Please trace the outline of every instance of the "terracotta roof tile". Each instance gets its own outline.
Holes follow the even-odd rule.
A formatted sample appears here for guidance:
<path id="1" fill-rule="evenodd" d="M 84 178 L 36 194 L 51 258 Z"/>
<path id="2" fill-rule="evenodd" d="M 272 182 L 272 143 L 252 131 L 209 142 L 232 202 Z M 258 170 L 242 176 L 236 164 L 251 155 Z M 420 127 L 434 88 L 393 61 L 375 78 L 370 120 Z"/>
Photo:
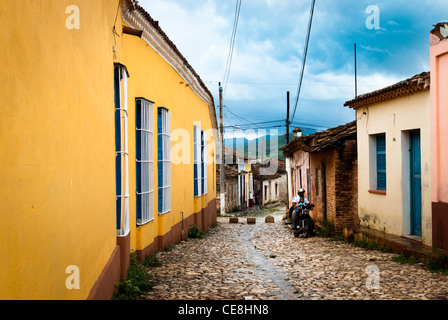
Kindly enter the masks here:
<path id="1" fill-rule="evenodd" d="M 213 96 L 206 85 L 205 85 L 200 77 L 186 59 L 181 53 L 176 46 L 170 39 L 162 29 L 159 25 L 159 22 L 153 19 L 150 15 L 144 8 L 139 5 L 137 0 L 131 0 L 134 5 L 134 9 L 141 13 L 145 18 L 150 25 L 154 27 L 157 31 L 184 63 L 187 68 L 191 70 L 194 75 L 199 83 L 207 93 L 213 102 Z"/>
<path id="2" fill-rule="evenodd" d="M 310 153 L 317 152 L 326 148 L 332 146 L 336 145 L 338 141 L 339 141 L 351 138 L 356 138 L 356 134 L 357 130 L 356 121 L 355 121 L 333 128 L 332 128 L 322 132 L 318 132 L 313 134 L 296 138 L 290 142 L 290 143 L 283 147 L 281 149 L 285 155 L 291 154 L 298 150 L 302 150 Z"/>
<path id="3" fill-rule="evenodd" d="M 349 107 L 355 109 L 395 98 L 407 95 L 424 90 L 429 89 L 430 85 L 430 72 L 424 72 L 402 81 L 395 84 L 382 89 L 378 90 L 359 96 L 355 99 L 346 102 L 344 105 Z"/>
<path id="4" fill-rule="evenodd" d="M 257 180 L 261 178 L 268 180 L 272 179 L 276 179 L 282 177 L 286 172 L 286 162 L 280 159 L 269 159 L 264 162 L 265 163 L 253 165 L 252 168 L 253 174 L 255 179 Z M 260 171 L 262 167 L 267 169 L 268 170 L 272 169 L 271 172 L 267 171 L 271 174 L 261 176 Z M 273 166 L 270 162 L 274 161 L 275 166 L 274 164 Z M 273 170 L 275 167 L 277 171 L 273 172 Z"/>

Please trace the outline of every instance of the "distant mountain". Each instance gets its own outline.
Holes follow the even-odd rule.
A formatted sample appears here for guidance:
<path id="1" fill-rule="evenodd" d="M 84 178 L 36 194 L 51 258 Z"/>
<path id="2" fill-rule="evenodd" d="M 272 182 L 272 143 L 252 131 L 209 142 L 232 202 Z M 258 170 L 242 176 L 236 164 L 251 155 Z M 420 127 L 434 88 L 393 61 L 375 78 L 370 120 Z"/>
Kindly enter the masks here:
<path id="1" fill-rule="evenodd" d="M 233 149 L 237 149 L 237 151 L 242 151 L 242 146 L 244 146 L 244 154 L 250 156 L 255 157 L 258 155 L 256 154 L 257 146 L 261 149 L 262 139 L 265 138 L 266 144 L 266 157 L 277 157 L 280 159 L 285 160 L 280 148 L 286 145 L 286 133 L 285 135 L 275 136 L 267 135 L 256 139 L 250 140 L 243 138 L 235 138 L 225 139 L 224 142 L 225 146 Z M 277 139 L 278 150 L 270 150 L 270 144 L 273 139 Z M 312 134 L 316 132 L 316 130 L 310 129 L 305 129 L 302 135 L 307 135 Z M 294 138 L 292 131 L 290 134 L 290 141 Z"/>

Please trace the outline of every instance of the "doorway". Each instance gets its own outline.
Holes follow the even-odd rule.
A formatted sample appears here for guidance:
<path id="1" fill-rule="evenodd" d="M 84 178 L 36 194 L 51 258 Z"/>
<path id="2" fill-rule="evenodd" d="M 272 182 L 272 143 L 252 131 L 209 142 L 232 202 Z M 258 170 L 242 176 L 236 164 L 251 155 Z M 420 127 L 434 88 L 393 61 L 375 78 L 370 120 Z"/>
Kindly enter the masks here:
<path id="1" fill-rule="evenodd" d="M 411 234 L 421 237 L 422 235 L 421 225 L 422 225 L 421 219 L 422 203 L 421 176 L 421 146 L 420 131 L 411 131 L 409 139 L 410 163 L 409 168 L 410 166 L 410 228 Z"/>

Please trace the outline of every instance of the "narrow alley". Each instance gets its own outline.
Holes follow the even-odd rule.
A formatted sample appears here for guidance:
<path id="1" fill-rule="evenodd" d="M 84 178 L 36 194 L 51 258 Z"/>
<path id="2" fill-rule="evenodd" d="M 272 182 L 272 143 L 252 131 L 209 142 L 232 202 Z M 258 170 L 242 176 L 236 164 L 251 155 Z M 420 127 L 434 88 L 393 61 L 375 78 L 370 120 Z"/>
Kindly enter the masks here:
<path id="1" fill-rule="evenodd" d="M 190 239 L 175 246 L 170 250 L 157 253 L 157 257 L 163 266 L 148 269 L 157 285 L 144 297 L 149 300 L 353 300 L 446 300 L 448 296 L 448 275 L 427 272 L 421 264 L 401 264 L 390 259 L 398 254 L 363 249 L 341 241 L 316 236 L 306 239 L 293 237 L 292 233 L 282 220 L 283 209 L 269 213 L 275 217 L 275 223 L 265 223 L 264 216 L 258 216 L 255 224 L 246 224 L 246 217 L 240 217 L 237 224 L 229 223 L 229 218 L 222 217 L 218 218 L 218 226 L 214 228 L 202 239 Z"/>

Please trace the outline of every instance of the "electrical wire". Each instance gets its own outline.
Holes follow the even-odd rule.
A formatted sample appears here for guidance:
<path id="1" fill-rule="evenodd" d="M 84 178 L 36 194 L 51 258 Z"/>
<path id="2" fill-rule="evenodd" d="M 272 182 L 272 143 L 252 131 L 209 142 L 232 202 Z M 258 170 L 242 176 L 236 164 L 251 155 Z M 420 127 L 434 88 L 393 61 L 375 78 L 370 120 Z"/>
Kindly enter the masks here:
<path id="1" fill-rule="evenodd" d="M 256 125 L 254 126 L 258 127 L 256 124 L 247 119 L 245 119 L 237 115 L 230 110 L 231 109 L 226 108 L 228 112 L 229 112 L 236 117 L 244 121 L 246 121 L 253 125 Z"/>
<path id="2" fill-rule="evenodd" d="M 268 124 L 271 123 L 282 122 L 285 120 L 272 120 L 274 121 L 269 121 L 253 123 L 248 123 L 238 124 L 231 127 L 238 127 L 250 125 Z M 223 127 L 226 128 L 226 126 Z"/>
<path id="3" fill-rule="evenodd" d="M 297 91 L 297 93 L 295 101 L 295 105 L 293 115 L 291 119 L 291 123 L 293 121 L 296 114 L 298 103 L 299 98 L 302 84 L 304 72 L 306 61 L 308 50 L 309 41 L 310 37 L 311 29 L 313 18 L 315 4 L 315 0 L 312 0 L 312 2 L 310 12 L 310 16 L 309 20 L 307 33 L 305 46 L 303 55 L 303 59 L 302 64 Z"/>
<path id="4" fill-rule="evenodd" d="M 242 0 L 237 0 L 235 11 L 235 15 L 233 28 L 231 38 L 229 52 L 227 60 L 225 72 L 224 76 L 223 89 L 223 97 L 225 94 L 226 90 L 232 62 L 235 42 L 237 29 L 239 20 L 240 13 Z"/>

